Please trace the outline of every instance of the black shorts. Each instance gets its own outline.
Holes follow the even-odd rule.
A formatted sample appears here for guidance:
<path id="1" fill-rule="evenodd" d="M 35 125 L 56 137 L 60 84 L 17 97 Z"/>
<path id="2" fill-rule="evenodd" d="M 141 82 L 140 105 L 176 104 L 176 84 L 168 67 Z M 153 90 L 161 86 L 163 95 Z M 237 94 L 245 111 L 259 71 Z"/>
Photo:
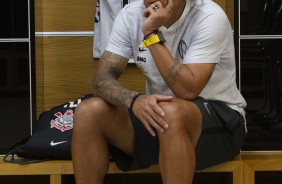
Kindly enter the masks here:
<path id="1" fill-rule="evenodd" d="M 244 117 L 223 103 L 218 101 L 212 101 L 201 98 L 198 98 L 192 102 L 198 106 L 202 114 L 202 131 L 196 150 L 196 170 L 200 170 L 210 166 L 231 160 L 239 153 L 245 136 Z M 133 113 L 130 109 L 129 113 L 134 129 L 134 152 L 132 157 L 127 155 L 117 148 L 111 145 L 109 145 L 110 154 L 112 159 L 121 170 L 126 171 L 146 168 L 154 164 L 158 164 L 159 158 L 159 143 L 157 135 L 154 137 L 150 135 L 145 127 Z"/>

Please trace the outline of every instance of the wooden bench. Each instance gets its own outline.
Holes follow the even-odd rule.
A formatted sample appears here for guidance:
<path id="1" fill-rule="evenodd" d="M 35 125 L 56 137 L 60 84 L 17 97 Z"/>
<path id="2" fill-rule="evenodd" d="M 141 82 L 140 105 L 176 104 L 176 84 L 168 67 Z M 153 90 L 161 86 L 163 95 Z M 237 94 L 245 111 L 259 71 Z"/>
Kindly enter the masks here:
<path id="1" fill-rule="evenodd" d="M 249 151 L 251 152 L 242 152 L 241 155 L 243 161 L 244 167 L 243 172 L 244 170 L 244 184 L 255 184 L 255 172 L 258 171 L 282 171 L 282 151 L 273 151 L 265 152 L 267 151 L 259 152 L 253 152 Z"/>
<path id="2" fill-rule="evenodd" d="M 255 171 L 282 171 L 282 151 L 271 151 L 255 152 L 251 151 L 249 152 L 242 152 L 232 161 L 227 162 L 207 168 L 197 172 L 231 172 L 233 176 L 233 184 L 255 184 Z M 0 175 L 50 175 L 50 184 L 62 184 L 62 175 L 67 174 L 73 174 L 73 167 L 71 161 L 65 161 L 57 160 L 38 163 L 22 165 L 18 164 L 13 164 L 4 162 L 0 156 Z M 109 167 L 108 174 L 119 174 L 134 173 L 159 173 L 159 169 L 158 165 L 154 165 L 146 169 L 128 172 L 124 172 L 118 169 L 114 163 L 111 163 Z"/>
<path id="3" fill-rule="evenodd" d="M 50 184 L 62 184 L 62 175 L 67 174 L 73 174 L 73 167 L 71 161 L 66 161 L 58 160 L 23 165 L 19 164 L 15 164 L 4 162 L 0 156 L 1 161 L 0 162 L 0 175 L 50 175 Z M 206 169 L 197 172 L 233 172 L 233 184 L 243 184 L 243 163 L 239 154 L 234 160 L 210 167 Z M 141 173 L 159 173 L 159 169 L 158 165 L 154 165 L 149 168 L 145 169 L 128 172 L 124 172 L 118 169 L 114 163 L 111 163 L 109 166 L 108 174 L 112 174 Z"/>

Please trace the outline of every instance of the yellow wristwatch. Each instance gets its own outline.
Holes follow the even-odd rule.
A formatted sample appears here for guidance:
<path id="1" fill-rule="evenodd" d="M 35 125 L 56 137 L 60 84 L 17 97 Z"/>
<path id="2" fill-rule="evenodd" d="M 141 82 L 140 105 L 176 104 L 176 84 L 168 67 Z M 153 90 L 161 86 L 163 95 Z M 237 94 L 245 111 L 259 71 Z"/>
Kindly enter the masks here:
<path id="1" fill-rule="evenodd" d="M 158 31 L 157 34 L 154 35 L 147 39 L 142 42 L 142 46 L 145 48 L 147 48 L 151 45 L 158 43 L 161 43 L 162 44 L 166 42 L 166 41 L 161 31 Z"/>

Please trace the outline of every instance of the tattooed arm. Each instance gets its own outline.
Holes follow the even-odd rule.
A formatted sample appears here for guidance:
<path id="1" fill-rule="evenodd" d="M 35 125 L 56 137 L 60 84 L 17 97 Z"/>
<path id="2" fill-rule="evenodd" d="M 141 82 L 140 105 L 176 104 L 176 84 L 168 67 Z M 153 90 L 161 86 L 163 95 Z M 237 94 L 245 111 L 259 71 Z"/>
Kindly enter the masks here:
<path id="1" fill-rule="evenodd" d="M 105 51 L 101 57 L 100 64 L 93 83 L 94 95 L 102 98 L 113 105 L 122 106 L 129 108 L 131 101 L 133 97 L 137 92 L 129 90 L 121 86 L 117 80 L 121 75 L 125 68 L 127 64 L 128 59 L 125 58 L 111 52 Z M 164 114 L 163 110 L 159 107 L 158 102 L 165 101 L 171 101 L 172 97 L 161 95 L 153 94 L 155 95 L 143 95 L 139 97 L 136 100 L 133 107 L 134 113 L 141 121 L 149 132 L 154 136 L 155 134 L 153 127 L 160 132 L 163 132 L 167 125 L 163 118 Z"/>
<path id="2" fill-rule="evenodd" d="M 108 51 L 105 51 L 102 56 L 100 60 L 99 67 L 93 82 L 94 94 L 96 96 L 98 96 L 102 98 L 108 102 L 114 105 L 120 106 L 129 107 L 132 98 L 137 92 L 132 91 L 125 88 L 121 86 L 117 80 L 119 78 L 126 67 L 128 60 L 128 59 Z"/>
<path id="3" fill-rule="evenodd" d="M 191 100 L 195 99 L 200 93 L 207 83 L 211 76 L 213 72 L 214 68 L 214 64 L 182 64 L 173 58 L 170 52 L 164 44 L 154 44 L 150 45 L 149 49 L 153 57 L 159 71 L 162 77 L 173 92 L 177 97 L 182 99 Z M 165 6 L 159 2 L 155 2 L 158 6 L 158 11 L 154 10 L 150 4 L 147 4 L 144 14 L 146 18 L 142 26 L 142 31 L 144 35 L 148 35 L 148 38 L 154 34 L 155 30 L 159 30 L 162 25 L 168 28 L 180 18 L 185 6 L 186 1 L 181 1 L 181 3 L 175 3 L 174 0 L 168 0 Z M 221 38 L 216 34 L 222 32 L 222 26 L 217 26 L 219 27 L 218 31 L 214 31 L 214 28 L 211 28 L 212 32 L 216 35 L 217 38 Z M 204 41 L 199 39 L 204 36 L 198 33 L 199 37 L 198 43 L 208 44 L 207 37 L 206 36 Z M 174 11 L 174 7 L 178 5 L 179 11 Z M 210 40 L 214 42 L 213 36 L 209 35 Z M 216 41 L 219 43 L 222 41 L 220 39 Z M 223 26 L 226 25 L 224 21 Z M 206 25 L 202 27 L 207 27 Z"/>
<path id="4" fill-rule="evenodd" d="M 160 73 L 167 84 L 177 97 L 188 100 L 192 100 L 198 96 L 207 83 L 211 76 L 214 70 L 215 64 L 182 64 L 178 61 L 173 58 L 170 53 L 166 46 L 161 44 L 155 44 L 149 47 L 151 53 L 154 59 Z"/>

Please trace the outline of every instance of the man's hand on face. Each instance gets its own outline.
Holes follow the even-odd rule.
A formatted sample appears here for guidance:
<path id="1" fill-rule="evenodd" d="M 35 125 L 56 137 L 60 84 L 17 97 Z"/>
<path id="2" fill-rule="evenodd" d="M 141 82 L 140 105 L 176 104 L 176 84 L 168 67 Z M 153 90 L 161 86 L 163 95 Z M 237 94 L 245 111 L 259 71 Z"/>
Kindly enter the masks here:
<path id="1" fill-rule="evenodd" d="M 166 25 L 168 21 L 171 17 L 172 16 L 174 0 L 168 0 L 166 5 L 165 8 L 161 1 L 157 1 L 146 8 L 144 12 L 144 17 L 146 17 L 146 19 L 142 27 L 142 30 L 145 36 L 157 30 L 162 26 L 166 26 Z"/>

